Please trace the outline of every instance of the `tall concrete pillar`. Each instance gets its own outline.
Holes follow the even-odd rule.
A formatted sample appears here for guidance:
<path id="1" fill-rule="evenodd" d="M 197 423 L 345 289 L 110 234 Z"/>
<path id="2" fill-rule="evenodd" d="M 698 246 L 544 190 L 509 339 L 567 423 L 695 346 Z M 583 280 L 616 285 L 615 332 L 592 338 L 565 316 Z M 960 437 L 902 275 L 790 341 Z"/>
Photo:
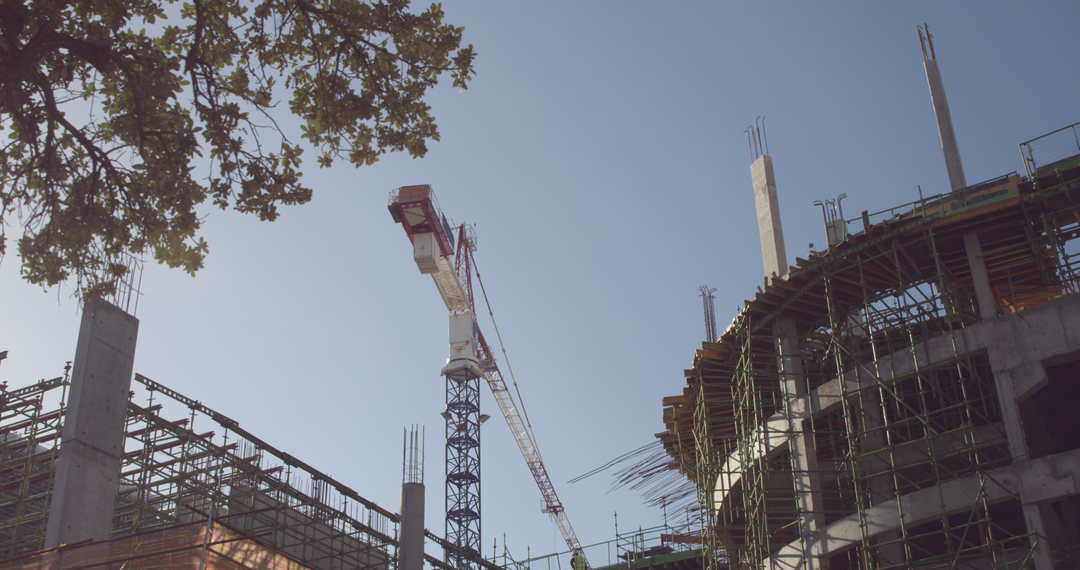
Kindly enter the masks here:
<path id="1" fill-rule="evenodd" d="M 807 400 L 807 389 L 803 361 L 799 347 L 794 320 L 780 316 L 774 328 L 779 373 L 788 420 L 790 437 L 789 447 L 794 473 L 795 496 L 799 512 L 800 530 L 806 550 L 816 551 L 818 546 L 815 532 L 826 527 L 824 516 L 825 509 L 821 492 L 821 481 L 814 437 L 809 424 L 811 405 L 795 406 L 797 402 Z M 808 557 L 809 568 L 827 568 L 826 559 Z"/>
<path id="2" fill-rule="evenodd" d="M 982 252 L 980 239 L 975 231 L 963 236 L 966 253 L 968 260 L 976 295 L 976 299 L 980 314 L 980 319 L 989 319 L 997 316 L 995 298 L 989 282 L 989 278 Z"/>
<path id="3" fill-rule="evenodd" d="M 399 570 L 422 570 L 424 562 L 424 554 L 425 488 L 422 482 L 406 483 L 401 486 L 401 528 L 399 554 Z"/>
<path id="4" fill-rule="evenodd" d="M 404 445 L 403 470 L 403 482 L 401 490 L 399 547 L 398 552 L 398 570 L 422 570 L 424 565 L 425 513 L 425 488 L 423 482 L 423 434 L 418 432 L 414 425 L 410 432 L 406 434 Z"/>
<path id="5" fill-rule="evenodd" d="M 806 397 L 807 393 L 802 359 L 795 324 L 791 319 L 779 317 L 774 327 L 774 334 L 778 365 L 790 432 L 789 449 L 792 459 L 796 500 L 799 508 L 800 530 L 805 548 L 810 551 L 816 547 L 814 533 L 825 526 L 819 471 L 813 435 L 806 424 L 809 419 L 808 412 L 796 414 L 793 409 L 810 410 L 811 406 L 794 406 L 796 402 Z M 788 267 L 772 161 L 768 155 L 762 155 L 751 164 L 751 170 L 764 274 L 768 278 L 785 275 Z M 828 567 L 824 558 L 806 557 L 809 567 L 815 569 Z M 801 561 L 792 567 L 801 567 Z"/>
<path id="6" fill-rule="evenodd" d="M 46 534 L 45 549 L 88 540 L 104 540 L 110 537 L 124 442 L 124 428 L 139 321 L 107 301 L 97 300 L 85 303 L 72 374 L 71 389 L 65 416 L 55 481 Z"/>
<path id="7" fill-rule="evenodd" d="M 1030 451 L 1025 435 L 1020 408 L 1020 403 L 1048 381 L 1044 365 L 1040 361 L 1029 362 L 1022 342 L 1027 338 L 1029 325 L 1024 325 L 1020 314 L 1012 314 L 1001 317 L 1003 322 L 1009 323 L 1009 334 L 996 335 L 997 340 L 988 351 L 989 358 L 1010 451 L 1014 464 L 1024 464 L 1030 460 Z M 1052 570 L 1054 566 L 1051 554 L 1050 534 L 1039 503 L 1031 497 L 1033 489 L 1021 486 L 1018 491 L 1028 532 L 1038 536 L 1032 539 L 1032 557 L 1036 570 Z"/>
<path id="8" fill-rule="evenodd" d="M 924 58 L 924 66 L 934 109 L 952 192 L 967 186 L 964 172 L 949 108 L 940 72 L 936 60 L 932 58 Z"/>
<path id="9" fill-rule="evenodd" d="M 772 161 L 769 155 L 762 155 L 751 164 L 751 171 L 764 273 L 766 277 L 781 276 L 787 273 L 787 261 Z"/>
<path id="10" fill-rule="evenodd" d="M 927 30 L 925 41 L 920 30 L 920 40 L 924 42 L 923 49 L 925 70 L 951 188 L 953 192 L 967 187 L 966 179 L 953 126 L 943 83 L 933 47 L 932 37 Z M 997 316 L 995 298 L 989 284 L 989 280 L 977 232 L 972 232 L 964 236 L 964 242 L 976 294 L 981 319 L 987 319 Z M 926 42 L 931 47 L 928 55 L 926 48 Z"/>

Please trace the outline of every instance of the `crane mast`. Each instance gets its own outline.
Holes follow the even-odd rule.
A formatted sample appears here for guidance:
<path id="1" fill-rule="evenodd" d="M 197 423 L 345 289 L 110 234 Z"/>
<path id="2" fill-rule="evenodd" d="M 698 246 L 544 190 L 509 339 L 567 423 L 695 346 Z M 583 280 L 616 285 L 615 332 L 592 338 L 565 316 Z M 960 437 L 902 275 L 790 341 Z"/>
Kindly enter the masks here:
<path id="1" fill-rule="evenodd" d="M 476 322 L 472 286 L 474 262 L 475 238 L 469 226 L 460 225 L 456 244 L 453 229 L 442 212 L 429 185 L 402 187 L 390 193 L 389 211 L 396 222 L 402 224 L 414 247 L 414 258 L 422 274 L 431 274 L 450 314 L 450 357 L 442 371 L 447 384 L 447 410 L 442 414 L 446 422 L 447 444 L 447 540 L 466 550 L 479 554 L 480 532 L 479 425 L 487 418 L 479 414 L 479 376 L 485 379 L 542 495 L 544 503 L 542 511 L 553 517 L 569 549 L 584 561 L 584 554 L 546 469 L 534 438 L 508 389 L 492 352 Z M 467 559 L 456 557 L 457 568 L 473 567 Z"/>

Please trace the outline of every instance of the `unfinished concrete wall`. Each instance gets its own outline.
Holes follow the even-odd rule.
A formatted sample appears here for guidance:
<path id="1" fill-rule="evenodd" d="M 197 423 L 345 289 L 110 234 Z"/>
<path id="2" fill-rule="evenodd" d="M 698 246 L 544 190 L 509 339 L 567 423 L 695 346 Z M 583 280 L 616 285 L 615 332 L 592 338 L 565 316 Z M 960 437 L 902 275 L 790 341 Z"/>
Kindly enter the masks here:
<path id="1" fill-rule="evenodd" d="M 71 391 L 65 416 L 53 495 L 46 534 L 46 548 L 88 540 L 104 540 L 110 537 L 124 442 L 124 424 L 131 381 L 139 320 L 106 301 L 97 300 L 85 303 L 72 374 Z"/>

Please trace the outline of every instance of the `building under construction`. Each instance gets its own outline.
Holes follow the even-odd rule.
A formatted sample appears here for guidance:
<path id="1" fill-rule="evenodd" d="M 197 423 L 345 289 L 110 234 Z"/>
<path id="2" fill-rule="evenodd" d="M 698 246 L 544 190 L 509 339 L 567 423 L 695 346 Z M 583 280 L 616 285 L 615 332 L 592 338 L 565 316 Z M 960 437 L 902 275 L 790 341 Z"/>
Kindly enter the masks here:
<path id="1" fill-rule="evenodd" d="M 932 45 L 923 52 L 952 191 L 846 221 L 837 203 L 823 204 L 829 247 L 787 264 L 773 166 L 758 129 L 751 130 L 752 174 L 765 277 L 764 284 L 722 333 L 712 331 L 686 372 L 683 394 L 664 399 L 663 451 L 694 484 L 702 513 L 700 533 L 663 531 L 660 545 L 628 544 L 617 568 L 677 570 L 744 568 L 1080 568 L 1080 377 L 1080 280 L 1077 270 L 1080 230 L 1080 144 L 1075 125 L 1019 145 L 1026 170 L 970 186 L 964 178 Z M 407 491 L 424 479 L 414 451 L 403 460 L 402 516 L 374 504 L 340 482 L 249 433 L 229 418 L 140 374 L 132 375 L 138 321 L 113 302 L 87 303 L 71 376 L 14 389 L 0 385 L 0 570 L 241 570 L 457 570 L 463 566 L 496 570 L 500 567 L 423 529 L 422 495 Z M 543 567 L 560 570 L 573 564 L 554 555 Z M 474 320 L 467 321 L 466 339 L 477 334 Z M 424 553 L 425 538 L 443 557 Z M 182 418 L 166 415 L 176 407 L 188 410 Z M 447 437 L 455 402 L 448 399 Z"/>
<path id="2" fill-rule="evenodd" d="M 727 328 L 697 350 L 682 395 L 664 399 L 665 432 L 658 434 L 668 455 L 695 485 L 701 507 L 703 548 L 708 568 L 1036 568 L 1080 568 L 1080 327 L 1080 279 L 1077 274 L 1080 230 L 1080 140 L 1076 124 L 1020 144 L 1025 174 L 1012 173 L 975 185 L 967 185 L 930 34 L 920 25 L 919 36 L 951 190 L 847 221 L 837 200 L 821 203 L 829 247 L 788 265 L 772 162 L 761 125 L 749 128 L 752 177 L 765 280 Z"/>
<path id="3" fill-rule="evenodd" d="M 495 570 L 497 566 L 460 550 L 423 528 L 422 487 L 417 501 L 415 487 L 422 484 L 422 464 L 414 438 L 403 466 L 402 516 L 382 508 L 331 477 L 241 428 L 237 422 L 140 374 L 131 375 L 138 321 L 115 304 L 98 300 L 86 304 L 73 368 L 64 376 L 17 389 L 0 386 L 0 568 L 7 570 L 80 570 L 88 568 L 133 569 L 378 570 L 434 568 L 453 570 L 443 559 L 445 551 L 469 558 L 479 567 Z M 424 540 L 440 553 L 424 554 Z M 167 415 L 186 408 L 179 418 Z"/>
<path id="4" fill-rule="evenodd" d="M 1080 216 L 1080 150 L 1075 125 L 1020 145 L 1026 170 L 976 185 L 955 184 L 952 192 L 846 222 L 834 203 L 824 205 L 830 247 L 786 263 L 771 159 L 752 137 L 752 172 L 766 278 L 724 332 L 696 352 L 682 395 L 665 398 L 663 446 L 684 474 L 695 483 L 703 515 L 703 537 L 709 568 L 1080 568 L 1080 325 L 1080 282 L 1076 273 Z"/>

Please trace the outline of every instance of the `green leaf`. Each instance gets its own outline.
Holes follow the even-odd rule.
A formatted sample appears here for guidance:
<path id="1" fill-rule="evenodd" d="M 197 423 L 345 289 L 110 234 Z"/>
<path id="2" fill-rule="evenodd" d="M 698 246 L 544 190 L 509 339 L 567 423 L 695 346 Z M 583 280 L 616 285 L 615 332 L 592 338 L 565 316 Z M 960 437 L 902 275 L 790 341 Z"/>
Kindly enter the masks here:
<path id="1" fill-rule="evenodd" d="M 374 5 L 356 2 L 307 3 L 288 0 L 253 5 L 243 0 L 183 3 L 176 23 L 156 25 L 167 16 L 160 3 L 131 0 L 78 3 L 51 19 L 32 18 L 48 1 L 27 0 L 6 4 L 0 35 L 16 43 L 0 53 L 0 67 L 11 70 L 20 56 L 19 68 L 38 71 L 0 77 L 0 128 L 9 131 L 0 169 L 6 187 L 0 195 L 0 228 L 19 227 L 23 235 L 16 241 L 23 279 L 47 288 L 74 277 L 84 298 L 108 293 L 112 277 L 125 270 L 116 256 L 149 252 L 158 262 L 195 274 L 210 249 L 201 236 L 195 208 L 206 201 L 273 221 L 283 206 L 309 202 L 313 191 L 301 183 L 301 146 L 292 142 L 276 126 L 282 117 L 272 115 L 277 77 L 285 77 L 288 111 L 301 120 L 302 138 L 317 150 L 316 166 L 327 167 L 340 158 L 359 166 L 374 164 L 383 152 L 404 151 L 423 157 L 428 140 L 439 140 L 438 129 L 423 99 L 445 71 L 460 89 L 473 77 L 474 48 L 460 48 L 463 28 L 446 25 L 438 3 L 415 15 L 402 0 Z M 208 150 L 216 169 L 210 177 L 193 177 L 192 161 Z M 0 230 L 0 257 L 7 241 Z M 33 216 L 11 217 L 16 212 L 34 212 Z M 279 155 L 265 153 L 263 149 L 280 148 Z"/>

